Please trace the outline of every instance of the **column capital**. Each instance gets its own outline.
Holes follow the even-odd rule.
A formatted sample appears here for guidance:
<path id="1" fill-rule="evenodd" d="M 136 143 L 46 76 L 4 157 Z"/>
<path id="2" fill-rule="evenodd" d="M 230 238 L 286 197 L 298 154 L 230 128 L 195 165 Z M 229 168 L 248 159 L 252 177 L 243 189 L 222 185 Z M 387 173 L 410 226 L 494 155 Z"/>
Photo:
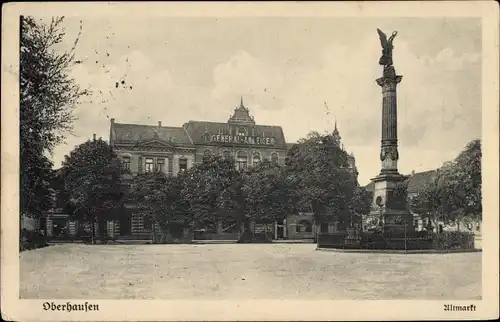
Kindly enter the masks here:
<path id="1" fill-rule="evenodd" d="M 380 78 L 376 79 L 377 84 L 380 86 L 384 88 L 387 87 L 392 87 L 399 83 L 400 83 L 403 77 L 404 76 L 399 75 L 396 75 L 392 76 L 384 76 Z"/>

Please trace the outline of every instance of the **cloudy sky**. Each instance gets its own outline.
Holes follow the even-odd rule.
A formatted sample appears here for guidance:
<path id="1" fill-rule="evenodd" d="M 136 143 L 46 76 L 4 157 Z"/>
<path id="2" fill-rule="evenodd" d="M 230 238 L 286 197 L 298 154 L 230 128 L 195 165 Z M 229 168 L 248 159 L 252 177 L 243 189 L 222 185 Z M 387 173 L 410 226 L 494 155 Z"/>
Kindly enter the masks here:
<path id="1" fill-rule="evenodd" d="M 84 62 L 76 67 L 72 74 L 78 83 L 93 90 L 93 96 L 78 106 L 75 112 L 78 119 L 74 125 L 74 136 L 69 137 L 66 144 L 57 148 L 53 158 L 56 168 L 71 149 L 96 134 L 107 140 L 109 136 L 109 118 L 114 117 L 117 122 L 151 124 L 161 121 L 164 125 L 179 126 L 190 120 L 226 121 L 242 97 L 258 124 L 279 125 L 283 127 L 287 142 L 294 142 L 311 131 L 332 131 L 335 118 L 346 149 L 355 153 L 362 185 L 380 171 L 379 153 L 381 120 L 381 90 L 375 82 L 382 72 L 382 67 L 378 65 L 381 50 L 376 28 L 380 28 L 389 34 L 395 29 L 399 32 L 394 42 L 394 62 L 397 72 L 404 77 L 398 88 L 398 119 L 400 147 L 400 173 L 432 169 L 455 157 L 467 142 L 481 136 L 481 24 L 479 19 L 467 18 L 300 18 L 258 18 L 140 17 L 122 16 L 106 20 L 101 18 L 73 17 L 66 18 L 68 45 L 74 40 L 82 20 L 83 29 L 76 53 Z"/>

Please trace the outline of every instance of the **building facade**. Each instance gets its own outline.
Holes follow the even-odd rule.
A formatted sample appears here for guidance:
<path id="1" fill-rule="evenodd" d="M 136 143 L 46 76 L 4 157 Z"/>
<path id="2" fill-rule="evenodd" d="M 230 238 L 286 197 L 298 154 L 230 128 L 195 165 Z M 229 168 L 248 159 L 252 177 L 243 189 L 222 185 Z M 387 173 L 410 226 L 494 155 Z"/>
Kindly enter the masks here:
<path id="1" fill-rule="evenodd" d="M 156 125 L 123 124 L 111 119 L 110 134 L 110 144 L 114 149 L 132 175 L 140 173 L 159 171 L 169 174 L 175 175 L 190 168 L 195 164 L 201 162 L 204 155 L 209 154 L 215 154 L 234 157 L 237 168 L 243 170 L 256 164 L 264 159 L 283 164 L 286 157 L 287 147 L 282 128 L 278 126 L 257 125 L 242 101 L 227 122 L 190 121 L 179 127 L 162 126 L 161 121 Z"/>
<path id="2" fill-rule="evenodd" d="M 109 143 L 120 158 L 125 171 L 123 177 L 125 182 L 131 182 L 137 174 L 160 171 L 168 175 L 175 176 L 202 161 L 204 155 L 211 154 L 233 157 L 238 170 L 245 170 L 264 160 L 284 164 L 288 153 L 295 143 L 287 143 L 281 126 L 260 125 L 256 123 L 242 99 L 231 116 L 226 122 L 190 121 L 179 127 L 163 126 L 160 121 L 155 125 L 127 124 L 118 122 L 113 117 L 110 121 Z M 291 214 L 283 221 L 269 226 L 276 239 L 313 239 L 318 232 L 334 232 L 337 226 L 332 223 L 317 224 L 312 213 L 307 209 L 298 214 Z M 155 224 L 140 215 L 134 204 L 127 204 L 120 214 L 120 219 L 107 222 L 106 233 L 111 236 L 122 238 L 150 238 Z M 46 232 L 47 237 L 66 236 L 76 236 L 80 231 L 91 228 L 68 218 L 67 214 L 57 211 L 45 214 L 41 223 L 37 226 Z M 334 136 L 336 144 L 343 149 L 340 135 L 335 122 Z M 349 168 L 357 174 L 354 156 L 351 152 L 349 156 Z"/>

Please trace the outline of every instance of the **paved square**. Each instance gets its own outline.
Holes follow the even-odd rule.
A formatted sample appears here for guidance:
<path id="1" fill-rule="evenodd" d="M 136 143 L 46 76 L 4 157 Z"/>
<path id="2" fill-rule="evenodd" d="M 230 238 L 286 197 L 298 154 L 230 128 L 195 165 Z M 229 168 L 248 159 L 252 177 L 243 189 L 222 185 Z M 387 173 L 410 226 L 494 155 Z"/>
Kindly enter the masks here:
<path id="1" fill-rule="evenodd" d="M 314 244 L 222 244 L 200 245 L 87 245 L 65 244 L 20 253 L 20 296 L 24 299 L 48 298 L 113 299 L 191 299 L 195 298 L 216 299 L 270 298 L 307 299 L 481 299 L 481 253 L 431 254 L 414 254 L 408 255 L 317 252 Z"/>

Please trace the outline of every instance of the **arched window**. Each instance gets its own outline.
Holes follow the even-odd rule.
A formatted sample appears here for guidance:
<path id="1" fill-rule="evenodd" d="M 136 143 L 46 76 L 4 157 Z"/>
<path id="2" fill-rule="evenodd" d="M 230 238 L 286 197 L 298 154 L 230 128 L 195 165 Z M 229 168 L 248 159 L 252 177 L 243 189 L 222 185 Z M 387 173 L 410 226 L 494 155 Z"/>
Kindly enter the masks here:
<path id="1" fill-rule="evenodd" d="M 247 132 L 245 128 L 244 127 L 240 127 L 238 130 L 238 136 L 247 136 Z"/>
<path id="2" fill-rule="evenodd" d="M 277 164 L 279 159 L 278 153 L 272 153 L 271 156 L 271 162 Z"/>
<path id="3" fill-rule="evenodd" d="M 300 220 L 296 227 L 296 232 L 312 232 L 312 224 L 310 221 L 306 220 Z"/>
<path id="4" fill-rule="evenodd" d="M 254 152 L 253 157 L 253 165 L 254 165 L 258 164 L 261 160 L 261 156 L 259 152 Z"/>
<path id="5" fill-rule="evenodd" d="M 236 165 L 236 169 L 239 170 L 246 170 L 247 168 L 248 160 L 247 153 L 243 151 L 241 151 L 237 153 Z"/>

